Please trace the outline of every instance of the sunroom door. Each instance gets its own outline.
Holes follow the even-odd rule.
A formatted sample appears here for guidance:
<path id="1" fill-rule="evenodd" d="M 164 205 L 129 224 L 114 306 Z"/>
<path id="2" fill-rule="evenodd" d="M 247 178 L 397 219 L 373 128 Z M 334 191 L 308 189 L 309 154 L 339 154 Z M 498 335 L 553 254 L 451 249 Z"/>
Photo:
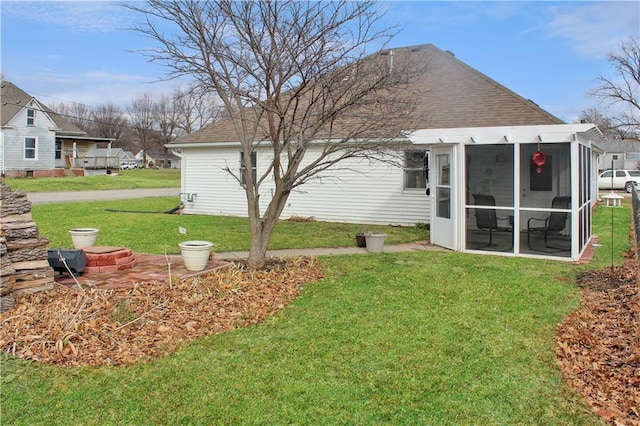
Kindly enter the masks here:
<path id="1" fill-rule="evenodd" d="M 454 184 L 454 154 L 453 147 L 447 146 L 433 146 L 431 152 L 431 160 L 430 181 L 432 182 L 431 217 L 430 232 L 432 244 L 437 245 L 455 250 L 455 229 L 453 217 L 455 209 Z"/>

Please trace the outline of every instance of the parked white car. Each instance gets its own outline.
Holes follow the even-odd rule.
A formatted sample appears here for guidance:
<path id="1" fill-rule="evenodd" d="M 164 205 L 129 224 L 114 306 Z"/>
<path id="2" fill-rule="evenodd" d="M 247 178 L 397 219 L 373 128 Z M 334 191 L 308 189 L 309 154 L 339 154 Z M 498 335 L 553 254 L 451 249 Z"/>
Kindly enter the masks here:
<path id="1" fill-rule="evenodd" d="M 120 169 L 126 170 L 127 169 L 137 169 L 138 167 L 138 163 L 134 161 L 131 161 L 121 164 Z"/>
<path id="2" fill-rule="evenodd" d="M 599 175 L 598 180 L 598 189 L 623 189 L 630 194 L 633 191 L 634 187 L 640 188 L 640 170 L 606 170 Z"/>

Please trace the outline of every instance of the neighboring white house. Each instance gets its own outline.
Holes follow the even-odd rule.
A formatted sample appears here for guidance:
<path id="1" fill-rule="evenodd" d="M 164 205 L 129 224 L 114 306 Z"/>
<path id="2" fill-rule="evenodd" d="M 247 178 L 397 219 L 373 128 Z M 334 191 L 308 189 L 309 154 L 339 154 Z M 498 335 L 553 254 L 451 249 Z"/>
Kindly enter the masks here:
<path id="1" fill-rule="evenodd" d="M 84 160 L 88 154 L 95 149 L 98 143 L 111 143 L 113 139 L 88 137 L 86 133 L 10 82 L 1 81 L 1 97 L 0 158 L 0 171 L 3 177 L 30 177 L 63 176 L 67 174 L 81 175 L 98 170 L 105 171 L 112 166 L 109 162 L 97 164 L 94 160 Z"/>
<path id="2" fill-rule="evenodd" d="M 146 167 L 173 168 L 177 169 L 181 168 L 181 158 L 170 151 L 166 153 L 163 151 L 155 151 L 147 150 L 146 157 Z M 144 150 L 140 150 L 135 156 L 136 160 L 138 160 L 140 164 L 144 164 Z"/>
<path id="3" fill-rule="evenodd" d="M 126 151 L 121 148 L 96 148 L 92 154 L 96 157 L 114 157 L 118 158 L 120 168 L 123 168 L 124 165 L 126 169 L 127 168 L 136 168 L 141 166 L 141 162 L 137 160 L 134 154 L 130 151 Z"/>
<path id="4" fill-rule="evenodd" d="M 470 151 L 461 147 L 474 143 L 474 132 L 480 134 L 484 128 L 492 135 L 499 133 L 502 138 L 482 140 L 488 150 L 483 153 L 493 165 L 481 168 L 481 180 L 458 179 L 455 197 L 470 193 L 470 185 L 487 192 L 509 188 L 513 201 L 521 191 L 539 191 L 540 204 L 534 207 L 512 201 L 508 208 L 539 209 L 540 215 L 549 210 L 552 194 L 570 196 L 575 193 L 573 170 L 577 170 L 575 155 L 579 155 L 580 161 L 593 162 L 589 141 L 585 142 L 582 134 L 599 135 L 592 125 L 570 128 L 556 117 L 455 58 L 453 54 L 430 45 L 393 49 L 397 54 L 401 49 L 405 55 L 423 55 L 429 66 L 418 80 L 412 83 L 414 90 L 421 94 L 417 109 L 425 120 L 416 127 L 443 136 L 435 147 L 431 138 L 417 137 L 419 130 L 406 140 L 403 169 L 382 160 L 351 160 L 307 183 L 292 192 L 282 213 L 283 218 L 294 216 L 313 217 L 318 220 L 373 224 L 413 225 L 419 223 L 431 223 L 432 237 L 436 229 L 459 230 L 451 236 L 452 241 L 435 241 L 440 245 L 463 251 L 470 250 L 463 230 L 469 223 L 464 209 L 473 204 L 464 203 L 445 206 L 445 187 L 436 183 L 435 176 L 428 177 L 436 170 L 445 173 L 445 166 L 458 173 L 469 173 Z M 240 145 L 229 121 L 223 119 L 203 129 L 185 136 L 168 145 L 182 156 L 182 174 L 181 191 L 184 195 L 184 214 L 199 214 L 247 216 L 246 196 L 240 181 Z M 544 147 L 553 150 L 553 176 L 533 188 L 519 175 L 531 173 L 525 156 L 538 145 L 531 145 L 530 135 L 543 138 L 544 143 L 565 144 Z M 562 254 L 549 254 L 547 250 L 530 255 L 576 257 L 583 248 L 590 235 L 590 222 L 579 221 L 581 228 L 579 249 L 562 250 Z M 259 176 L 270 165 L 272 153 L 268 146 L 257 145 L 254 150 L 254 166 Z M 520 250 L 519 239 L 512 237 L 512 244 L 507 244 L 504 254 L 527 255 L 528 250 Z M 265 181 L 261 187 L 261 201 L 263 209 L 269 202 L 273 184 Z M 434 218 L 446 213 L 451 214 L 447 228 L 434 224 Z M 498 175 L 498 165 L 511 165 L 511 174 Z M 584 170 L 589 175 L 579 188 L 592 188 L 591 172 Z M 314 152 L 322 147 L 318 144 L 309 148 L 306 159 L 314 159 Z M 512 230 L 530 218 L 523 216 L 510 224 Z M 565 137 L 580 139 L 588 153 Z M 447 140 L 452 132 L 467 139 Z M 580 206 L 591 205 L 592 192 Z M 525 139 L 510 139 L 510 133 L 521 135 Z M 563 134 L 552 140 L 547 140 L 546 135 Z M 379 54 L 394 58 L 389 50 Z M 447 157 L 439 150 L 447 146 Z M 453 195 L 454 188 L 448 188 L 449 196 Z M 523 169 L 514 170 L 514 163 Z M 574 224 L 569 229 L 574 235 Z"/>
<path id="5" fill-rule="evenodd" d="M 86 133 L 10 82 L 2 80 L 1 88 L 2 109 L 1 107 L 2 125 L 0 129 L 0 171 L 3 177 L 30 177 L 63 176 L 67 174 L 81 175 L 99 170 L 103 173 L 111 167 L 109 162 L 97 164 L 94 160 L 84 160 L 88 154 L 95 149 L 98 143 L 111 143 L 113 139 L 88 137 Z"/>
<path id="6" fill-rule="evenodd" d="M 640 169 L 640 142 L 635 140 L 626 140 L 616 139 L 608 137 L 596 145 L 605 152 L 600 158 L 597 167 L 599 171 L 613 168 L 614 169 L 636 170 Z"/>

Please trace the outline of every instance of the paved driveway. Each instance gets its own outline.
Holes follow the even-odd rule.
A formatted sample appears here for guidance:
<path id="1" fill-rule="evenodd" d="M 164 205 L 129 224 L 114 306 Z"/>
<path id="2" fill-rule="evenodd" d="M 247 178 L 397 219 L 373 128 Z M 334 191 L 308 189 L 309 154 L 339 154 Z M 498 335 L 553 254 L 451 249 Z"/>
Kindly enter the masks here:
<path id="1" fill-rule="evenodd" d="M 27 193 L 28 200 L 34 205 L 53 203 L 87 201 L 98 201 L 152 197 L 173 196 L 179 196 L 180 192 L 180 188 L 155 188 L 151 189 L 112 190 L 80 191 L 46 192 L 39 192 Z"/>

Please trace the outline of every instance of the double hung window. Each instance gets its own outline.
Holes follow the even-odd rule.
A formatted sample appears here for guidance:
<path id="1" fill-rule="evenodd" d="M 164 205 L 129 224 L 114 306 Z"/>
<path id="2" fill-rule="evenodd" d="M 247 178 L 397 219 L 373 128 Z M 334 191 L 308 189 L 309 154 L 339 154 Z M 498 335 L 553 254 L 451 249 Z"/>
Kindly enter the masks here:
<path id="1" fill-rule="evenodd" d="M 257 162 L 257 156 L 255 151 L 252 151 L 250 155 L 251 159 L 251 173 L 254 186 L 256 182 Z M 239 152 L 240 172 L 240 180 L 242 187 L 246 186 L 245 171 L 245 165 L 243 161 L 243 152 L 241 151 Z"/>
<path id="2" fill-rule="evenodd" d="M 26 122 L 27 126 L 35 126 L 35 119 L 36 113 L 35 109 L 27 109 L 26 112 L 27 117 Z"/>
<path id="3" fill-rule="evenodd" d="M 25 138 L 24 147 L 24 158 L 27 159 L 36 159 L 37 145 L 37 139 L 34 137 L 27 137 Z"/>
<path id="4" fill-rule="evenodd" d="M 424 189 L 427 187 L 428 171 L 428 151 L 424 150 L 408 150 L 404 152 L 404 189 Z"/>

